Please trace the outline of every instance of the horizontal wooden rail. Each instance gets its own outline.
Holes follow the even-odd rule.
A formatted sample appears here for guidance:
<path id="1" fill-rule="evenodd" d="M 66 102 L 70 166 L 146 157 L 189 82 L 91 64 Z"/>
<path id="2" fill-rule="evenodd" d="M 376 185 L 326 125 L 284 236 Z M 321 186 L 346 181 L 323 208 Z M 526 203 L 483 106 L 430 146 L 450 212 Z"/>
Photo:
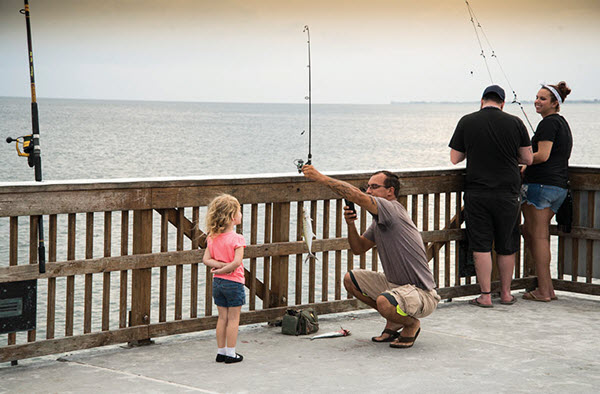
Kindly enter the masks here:
<path id="1" fill-rule="evenodd" d="M 45 274 L 39 274 L 38 266 L 33 264 L 4 267 L 0 267 L 0 283 L 38 279 L 51 278 L 119 271 L 191 264 L 201 262 L 204 250 L 187 250 L 180 251 L 120 256 L 81 260 L 74 260 L 52 263 L 46 263 L 46 270 Z M 277 256 L 283 256 L 307 253 L 307 249 L 304 242 L 300 241 L 273 243 L 258 245 L 248 245 L 244 252 L 244 258 L 255 258 Z M 441 230 L 422 232 L 424 242 L 444 242 L 452 240 L 459 240 L 464 238 L 463 230 L 457 229 L 446 231 Z M 338 251 L 349 249 L 347 238 L 313 240 L 313 252 Z"/>
<path id="2" fill-rule="evenodd" d="M 76 183 L 17 185 L 0 185 L 0 216 L 17 216 L 129 210 L 154 209 L 170 209 L 176 207 L 205 206 L 218 194 L 227 193 L 235 195 L 242 204 L 289 202 L 312 200 L 317 196 L 321 199 L 334 199 L 339 197 L 327 187 L 309 181 L 302 176 L 279 176 L 270 178 L 249 178 L 158 181 Z M 451 170 L 399 172 L 402 194 L 422 193 L 424 189 L 430 193 L 459 191 L 463 188 L 464 169 Z M 370 172 L 360 174 L 341 174 L 333 176 L 359 186 L 365 185 L 370 176 Z"/>
<path id="3" fill-rule="evenodd" d="M 566 291 L 576 293 L 591 295 L 600 296 L 600 285 L 596 284 L 579 282 L 557 279 L 552 279 L 554 289 L 557 290 Z"/>
<path id="4" fill-rule="evenodd" d="M 600 229 L 588 228 L 587 227 L 573 226 L 570 233 L 566 233 L 559 230 L 557 225 L 550 225 L 550 235 L 556 235 L 561 237 L 570 238 L 574 238 L 590 240 L 600 240 Z"/>
<path id="5" fill-rule="evenodd" d="M 442 299 L 449 299 L 480 294 L 480 289 L 479 284 L 468 284 L 466 285 L 442 288 L 437 290 L 438 293 Z M 527 277 L 525 278 L 513 279 L 511 283 L 511 290 L 530 289 L 537 287 L 537 277 Z M 491 285 L 491 292 L 494 293 L 500 292 L 500 281 L 493 281 Z"/>

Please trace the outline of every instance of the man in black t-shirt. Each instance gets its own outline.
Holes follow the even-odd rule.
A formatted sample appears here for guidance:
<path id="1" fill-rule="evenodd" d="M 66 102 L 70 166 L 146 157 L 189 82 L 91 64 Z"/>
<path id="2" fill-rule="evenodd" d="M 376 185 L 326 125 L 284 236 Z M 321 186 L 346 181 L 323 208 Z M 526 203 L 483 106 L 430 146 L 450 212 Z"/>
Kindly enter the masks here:
<path id="1" fill-rule="evenodd" d="M 498 257 L 497 262 L 500 275 L 502 304 L 512 304 L 517 300 L 509 293 L 515 262 L 515 254 L 519 247 L 519 236 L 518 219 L 520 203 L 520 177 L 519 164 L 531 164 L 533 158 L 529 136 L 523 122 L 517 117 L 503 112 L 505 96 L 504 90 L 499 85 L 491 85 L 485 89 L 482 97 L 480 110 L 462 117 L 458 123 L 450 143 L 452 164 L 456 164 L 467 158 L 464 201 L 469 249 L 473 251 L 477 276 L 481 291 L 481 295 L 469 303 L 482 307 L 491 307 L 491 275 L 492 269 L 491 250 L 493 242 Z"/>

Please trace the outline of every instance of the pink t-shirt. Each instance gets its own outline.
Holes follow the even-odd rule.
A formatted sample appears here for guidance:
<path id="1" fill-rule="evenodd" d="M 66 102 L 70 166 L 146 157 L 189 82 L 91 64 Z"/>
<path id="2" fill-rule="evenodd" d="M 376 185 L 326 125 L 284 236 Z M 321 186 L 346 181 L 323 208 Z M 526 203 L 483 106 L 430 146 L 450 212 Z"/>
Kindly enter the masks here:
<path id="1" fill-rule="evenodd" d="M 235 257 L 235 250 L 240 247 L 246 247 L 246 243 L 243 236 L 233 231 L 222 233 L 214 237 L 207 237 L 207 247 L 213 259 L 223 262 L 228 263 L 232 262 Z M 244 284 L 245 283 L 244 272 L 244 268 L 243 263 L 232 272 L 228 274 L 215 274 L 213 278 L 220 278 Z"/>

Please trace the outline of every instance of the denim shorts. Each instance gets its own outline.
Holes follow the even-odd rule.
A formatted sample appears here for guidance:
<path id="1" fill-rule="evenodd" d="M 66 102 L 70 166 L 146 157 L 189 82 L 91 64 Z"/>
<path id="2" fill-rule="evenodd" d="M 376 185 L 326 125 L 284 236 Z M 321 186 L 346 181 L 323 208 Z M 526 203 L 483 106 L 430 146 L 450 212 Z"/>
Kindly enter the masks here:
<path id="1" fill-rule="evenodd" d="M 215 304 L 221 307 L 235 307 L 245 305 L 245 295 L 244 284 L 220 278 L 213 278 L 213 290 L 212 292 Z"/>
<path id="2" fill-rule="evenodd" d="M 523 184 L 521 189 L 522 197 L 522 203 L 528 202 L 527 203 L 534 206 L 540 210 L 550 207 L 555 214 L 558 210 L 566 197 L 568 191 L 567 189 L 549 185 L 536 184 L 530 183 L 532 184 Z"/>

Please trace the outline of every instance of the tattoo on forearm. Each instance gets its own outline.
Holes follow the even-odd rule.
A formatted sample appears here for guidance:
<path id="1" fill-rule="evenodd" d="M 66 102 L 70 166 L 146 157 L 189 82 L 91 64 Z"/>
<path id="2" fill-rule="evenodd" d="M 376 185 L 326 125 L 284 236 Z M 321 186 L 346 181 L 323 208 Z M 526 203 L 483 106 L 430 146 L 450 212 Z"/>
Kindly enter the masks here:
<path id="1" fill-rule="evenodd" d="M 329 179 L 327 182 L 327 186 L 340 195 L 345 198 L 351 198 L 356 196 L 356 192 L 359 192 L 357 188 L 345 182 L 333 179 Z"/>

